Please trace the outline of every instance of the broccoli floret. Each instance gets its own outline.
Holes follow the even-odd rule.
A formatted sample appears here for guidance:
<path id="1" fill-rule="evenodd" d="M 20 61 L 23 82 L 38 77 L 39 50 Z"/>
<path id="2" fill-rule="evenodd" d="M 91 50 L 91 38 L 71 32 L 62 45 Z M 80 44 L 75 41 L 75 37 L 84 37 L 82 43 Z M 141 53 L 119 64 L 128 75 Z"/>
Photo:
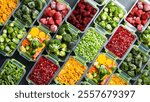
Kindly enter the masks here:
<path id="1" fill-rule="evenodd" d="M 35 2 L 33 1 L 31 2 L 29 2 L 28 5 L 31 9 L 35 8 Z"/>
<path id="2" fill-rule="evenodd" d="M 61 41 L 57 39 L 54 39 L 50 41 L 50 44 L 54 44 L 61 45 Z"/>
<path id="3" fill-rule="evenodd" d="M 71 42 L 72 40 L 72 39 L 71 35 L 67 34 L 64 34 L 63 36 L 63 40 L 66 42 Z"/>
<path id="4" fill-rule="evenodd" d="M 39 11 L 38 10 L 34 10 L 32 13 L 32 17 L 33 19 L 37 18 L 37 17 L 39 13 Z"/>

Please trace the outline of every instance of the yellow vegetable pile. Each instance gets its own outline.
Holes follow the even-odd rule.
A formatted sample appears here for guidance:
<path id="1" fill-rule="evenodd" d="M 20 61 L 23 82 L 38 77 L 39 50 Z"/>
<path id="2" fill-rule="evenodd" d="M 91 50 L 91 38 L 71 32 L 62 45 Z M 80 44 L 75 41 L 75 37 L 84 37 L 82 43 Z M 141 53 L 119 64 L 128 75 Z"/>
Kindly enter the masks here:
<path id="1" fill-rule="evenodd" d="M 125 81 L 125 80 L 121 78 L 116 75 L 113 75 L 111 79 L 108 84 L 109 85 L 128 85 L 127 81 Z"/>
<path id="2" fill-rule="evenodd" d="M 18 0 L 0 0 L 0 23 L 3 24 L 5 23 L 12 13 L 17 6 L 18 2 Z"/>
<path id="3" fill-rule="evenodd" d="M 84 73 L 86 69 L 86 66 L 85 66 L 72 57 L 71 56 L 64 66 L 61 71 L 55 79 L 57 81 L 61 84 L 66 85 L 75 85 L 80 79 Z"/>

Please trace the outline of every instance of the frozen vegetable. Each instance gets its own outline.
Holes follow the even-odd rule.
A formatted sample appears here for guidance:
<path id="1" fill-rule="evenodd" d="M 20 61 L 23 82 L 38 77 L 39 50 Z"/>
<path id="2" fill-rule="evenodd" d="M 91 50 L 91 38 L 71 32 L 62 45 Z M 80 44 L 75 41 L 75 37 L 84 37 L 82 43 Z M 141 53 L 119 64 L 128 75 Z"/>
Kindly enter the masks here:
<path id="1" fill-rule="evenodd" d="M 133 78 L 142 73 L 141 72 L 143 65 L 145 65 L 145 64 L 148 60 L 148 55 L 145 54 L 141 51 L 135 46 L 127 56 L 126 58 L 121 65 L 120 68 L 122 70 L 126 73 L 131 77 Z"/>
<path id="2" fill-rule="evenodd" d="M 26 33 L 25 34 L 26 29 L 24 28 L 20 28 L 15 20 L 14 22 L 10 22 L 7 24 L 3 30 L 1 35 L 0 36 L 0 51 L 4 53 L 6 54 L 4 55 L 11 56 L 12 56 L 12 55 L 15 51 L 20 42 L 25 35 Z"/>
<path id="3" fill-rule="evenodd" d="M 104 29 L 109 32 L 112 32 L 118 25 L 118 24 L 124 16 L 125 15 L 125 11 L 120 7 L 117 5 L 112 1 L 110 1 L 100 14 L 96 20 L 96 23 Z"/>
<path id="4" fill-rule="evenodd" d="M 12 62 L 14 61 L 10 60 L 7 60 L 9 61 L 5 61 L 7 62 L 5 63 L 3 68 L 1 69 L 0 74 L 0 85 L 17 85 L 21 79 L 24 73 L 24 69 L 23 68 L 25 67 L 21 68 L 16 64 Z"/>
<path id="5" fill-rule="evenodd" d="M 118 73 L 116 74 L 117 73 L 113 74 L 108 83 L 108 85 L 128 85 L 128 83 L 125 79 L 121 78 L 119 74 Z"/>
<path id="6" fill-rule="evenodd" d="M 140 42 L 142 42 L 146 47 L 150 49 L 150 27 L 149 25 L 145 31 L 138 34 L 138 35 Z"/>
<path id="7" fill-rule="evenodd" d="M 4 24 L 11 15 L 17 6 L 19 0 L 0 0 L 0 24 Z"/>
<path id="8" fill-rule="evenodd" d="M 76 53 L 84 57 L 84 59 L 85 57 L 87 61 L 91 61 L 94 60 L 94 59 L 96 56 L 98 52 L 103 46 L 104 42 L 105 44 L 106 39 L 103 35 L 99 34 L 94 28 L 90 28 L 85 34 L 85 37 L 84 35 L 80 42 L 77 46 L 75 50 Z"/>
<path id="9" fill-rule="evenodd" d="M 71 8 L 68 8 L 66 4 L 62 2 L 55 0 L 53 0 L 45 10 L 43 15 L 40 19 L 39 21 L 44 25 L 48 27 L 52 32 L 56 32 L 56 31 L 62 22 L 65 17 L 68 13 L 70 9 Z"/>
<path id="10" fill-rule="evenodd" d="M 33 69 L 29 75 L 28 78 L 30 80 L 35 84 L 40 85 L 45 85 L 49 84 L 52 79 L 54 76 L 59 67 L 57 67 L 59 66 L 47 58 L 43 56 L 41 57 L 40 58 L 33 68 Z"/>
<path id="11" fill-rule="evenodd" d="M 136 84 L 139 85 L 150 85 L 150 61 L 144 70 L 143 70 L 141 75 L 140 76 L 137 80 Z"/>
<path id="12" fill-rule="evenodd" d="M 141 0 L 139 0 L 133 8 L 129 14 L 126 19 L 127 21 L 128 22 L 132 25 L 137 28 L 138 31 L 142 31 L 144 26 L 145 26 L 149 19 L 150 13 L 149 14 L 150 10 L 150 4 L 147 3 Z"/>
<path id="13" fill-rule="evenodd" d="M 102 84 L 106 84 L 105 83 L 114 69 L 116 68 L 116 62 L 108 57 L 107 58 L 106 54 L 102 53 L 103 54 L 100 54 L 92 66 L 87 74 L 87 77 L 93 81 L 97 84 L 104 85 Z"/>
<path id="14" fill-rule="evenodd" d="M 20 47 L 19 48 L 20 52 L 26 55 L 27 55 L 28 58 L 32 60 L 36 60 L 39 55 L 46 46 L 49 40 L 50 40 L 50 36 L 43 31 L 41 30 L 37 27 L 32 27 L 29 33 L 25 39 L 23 41 Z"/>
<path id="15" fill-rule="evenodd" d="M 83 1 L 85 0 L 80 0 L 75 8 L 69 17 L 67 21 L 73 25 L 77 28 L 81 30 L 82 31 L 84 31 L 87 26 L 90 22 L 96 13 L 98 11 L 89 4 L 90 3 Z"/>
<path id="16" fill-rule="evenodd" d="M 63 24 L 60 28 L 55 37 L 55 39 L 51 40 L 49 44 L 48 43 L 48 47 L 47 50 L 49 54 L 53 54 L 60 58 L 60 59 L 64 59 L 67 55 L 67 51 L 68 52 L 74 48 L 78 40 L 78 33 L 72 32 L 69 28 L 67 24 Z"/>
<path id="17" fill-rule="evenodd" d="M 75 85 L 80 79 L 84 73 L 86 69 L 86 66 L 81 63 L 74 58 L 72 57 L 70 57 L 63 67 L 62 68 L 62 69 L 58 75 L 55 79 L 56 82 L 60 84 L 67 85 Z"/>
<path id="18" fill-rule="evenodd" d="M 22 4 L 20 5 L 19 9 L 17 9 L 16 13 L 15 11 L 15 16 L 19 19 L 24 23 L 28 25 L 31 25 L 38 16 L 42 10 L 46 2 L 45 0 L 24 0 Z"/>
<path id="19" fill-rule="evenodd" d="M 118 57 L 121 58 L 125 55 L 128 49 L 129 49 L 136 37 L 130 32 L 128 30 L 121 26 L 120 25 L 118 29 L 117 29 L 112 37 L 106 46 L 107 49 Z"/>

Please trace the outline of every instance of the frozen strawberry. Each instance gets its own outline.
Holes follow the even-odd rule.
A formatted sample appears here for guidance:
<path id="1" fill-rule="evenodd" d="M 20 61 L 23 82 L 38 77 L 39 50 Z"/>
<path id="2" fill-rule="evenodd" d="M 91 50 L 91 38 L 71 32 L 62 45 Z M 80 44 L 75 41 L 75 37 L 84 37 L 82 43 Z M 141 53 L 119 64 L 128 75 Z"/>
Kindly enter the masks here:
<path id="1" fill-rule="evenodd" d="M 47 22 L 46 18 L 41 18 L 40 21 L 42 24 L 47 24 Z"/>
<path id="2" fill-rule="evenodd" d="M 68 7 L 64 4 L 59 2 L 57 4 L 57 10 L 61 10 L 59 11 L 66 9 Z"/>
<path id="3" fill-rule="evenodd" d="M 128 17 L 125 19 L 129 22 L 132 22 L 133 18 L 132 17 Z"/>
<path id="4" fill-rule="evenodd" d="M 61 13 L 63 18 L 68 14 L 69 10 L 67 9 L 63 10 Z"/>
<path id="5" fill-rule="evenodd" d="M 142 19 L 141 24 L 145 25 L 148 21 L 149 20 L 143 20 Z"/>
<path id="6" fill-rule="evenodd" d="M 143 8 L 143 6 L 142 2 L 139 1 L 137 4 L 138 9 L 142 10 Z"/>
<path id="7" fill-rule="evenodd" d="M 51 25 L 55 24 L 54 23 L 54 21 L 52 17 L 51 16 L 48 20 L 48 24 Z"/>
<path id="8" fill-rule="evenodd" d="M 52 9 L 56 9 L 56 2 L 54 1 L 51 2 L 51 7 Z"/>
<path id="9" fill-rule="evenodd" d="M 143 12 L 142 10 L 139 10 L 134 13 L 136 15 L 134 16 L 140 17 L 142 17 L 140 16 L 144 13 Z"/>
<path id="10" fill-rule="evenodd" d="M 143 20 L 147 20 L 149 17 L 150 16 L 146 13 L 144 13 L 143 15 L 142 13 L 141 19 Z"/>
<path id="11" fill-rule="evenodd" d="M 130 14 L 133 15 L 134 15 L 134 13 L 138 11 L 138 7 L 136 6 L 131 10 Z"/>
<path id="12" fill-rule="evenodd" d="M 49 7 L 47 7 L 44 12 L 44 16 L 47 16 L 48 14 L 51 10 L 51 8 Z"/>
<path id="13" fill-rule="evenodd" d="M 140 23 L 137 27 L 137 29 L 138 31 L 142 31 L 143 25 L 141 24 Z"/>
<path id="14" fill-rule="evenodd" d="M 141 24 L 140 16 L 139 18 L 138 16 L 135 20 L 135 24 L 139 25 L 140 24 Z"/>
<path id="15" fill-rule="evenodd" d="M 150 11 L 150 5 L 146 3 L 144 5 L 144 10 L 146 11 Z"/>
<path id="16" fill-rule="evenodd" d="M 57 26 L 56 25 L 52 25 L 51 24 L 50 29 L 52 32 L 56 32 L 57 28 Z"/>
<path id="17" fill-rule="evenodd" d="M 59 26 L 61 24 L 62 20 L 60 19 L 58 20 L 56 20 L 55 23 Z"/>
<path id="18" fill-rule="evenodd" d="M 56 12 L 56 10 L 51 10 L 48 12 L 48 16 L 53 17 Z"/>
<path id="19" fill-rule="evenodd" d="M 62 16 L 60 12 L 56 12 L 54 16 L 55 21 L 56 20 L 60 20 L 61 19 L 62 21 Z"/>

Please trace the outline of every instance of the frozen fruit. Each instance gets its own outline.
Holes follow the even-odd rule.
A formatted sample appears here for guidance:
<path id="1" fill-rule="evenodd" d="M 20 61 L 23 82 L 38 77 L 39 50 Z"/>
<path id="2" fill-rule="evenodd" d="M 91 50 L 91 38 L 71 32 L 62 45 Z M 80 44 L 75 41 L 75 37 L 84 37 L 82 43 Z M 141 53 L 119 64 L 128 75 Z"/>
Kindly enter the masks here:
<path id="1" fill-rule="evenodd" d="M 56 2 L 54 1 L 51 2 L 51 7 L 52 9 L 56 9 Z"/>
<path id="2" fill-rule="evenodd" d="M 46 24 L 47 24 L 47 22 L 46 18 L 41 18 L 40 21 L 41 23 Z"/>
<path id="3" fill-rule="evenodd" d="M 55 25 L 51 25 L 50 29 L 51 29 L 52 32 L 55 32 L 57 30 L 57 26 Z"/>
<path id="4" fill-rule="evenodd" d="M 55 20 L 59 20 L 62 19 L 62 16 L 60 12 L 56 12 L 54 16 Z"/>
<path id="5" fill-rule="evenodd" d="M 150 5 L 146 3 L 144 5 L 144 10 L 146 11 L 150 11 Z"/>
<path id="6" fill-rule="evenodd" d="M 142 31 L 143 25 L 141 24 L 140 23 L 137 27 L 138 31 Z"/>
<path id="7" fill-rule="evenodd" d="M 57 5 L 57 10 L 63 10 L 67 8 L 65 4 L 58 2 Z"/>
<path id="8" fill-rule="evenodd" d="M 51 10 L 47 13 L 48 15 L 48 16 L 52 17 L 56 12 L 56 10 Z"/>
<path id="9" fill-rule="evenodd" d="M 48 24 L 53 25 L 54 23 L 54 21 L 52 17 L 51 16 L 48 20 Z"/>
<path id="10" fill-rule="evenodd" d="M 141 19 L 143 20 L 147 20 L 149 17 L 150 16 L 146 13 L 144 13 L 143 15 L 142 13 Z"/>
<path id="11" fill-rule="evenodd" d="M 60 25 L 62 21 L 60 18 L 59 20 L 57 20 L 55 21 L 57 25 Z"/>

